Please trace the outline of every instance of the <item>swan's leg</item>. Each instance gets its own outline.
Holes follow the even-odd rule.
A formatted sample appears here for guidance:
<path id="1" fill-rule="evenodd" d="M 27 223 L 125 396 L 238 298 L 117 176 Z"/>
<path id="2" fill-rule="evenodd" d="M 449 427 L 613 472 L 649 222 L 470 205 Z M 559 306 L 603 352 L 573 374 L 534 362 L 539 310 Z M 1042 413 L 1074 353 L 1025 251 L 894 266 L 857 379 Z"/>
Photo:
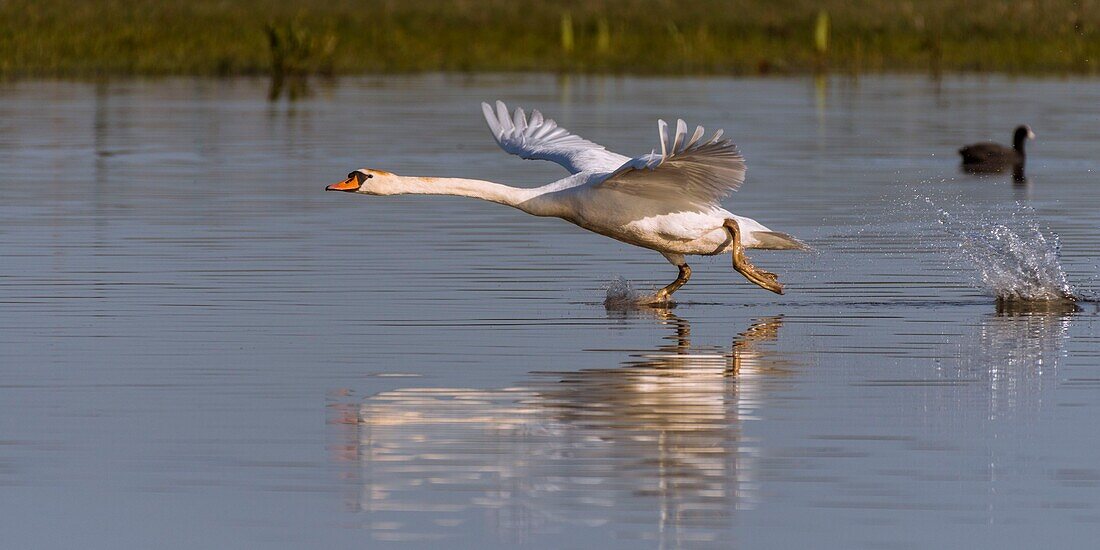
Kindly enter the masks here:
<path id="1" fill-rule="evenodd" d="M 677 278 L 671 283 L 656 292 L 655 299 L 658 303 L 665 303 L 669 301 L 673 293 L 687 283 L 691 275 L 691 270 L 682 254 L 663 254 L 669 261 L 678 267 L 679 272 Z"/>
<path id="2" fill-rule="evenodd" d="M 671 283 L 656 292 L 656 298 L 658 302 L 667 302 L 673 293 L 689 281 L 691 274 L 691 269 L 686 263 L 678 266 L 679 270 L 677 278 Z"/>
<path id="3" fill-rule="evenodd" d="M 723 226 L 729 231 L 732 239 L 732 261 L 734 269 L 740 273 L 747 279 L 761 287 L 778 294 L 783 294 L 783 286 L 778 282 L 776 274 L 757 268 L 746 258 L 741 240 L 740 227 L 735 219 L 726 219 Z"/>

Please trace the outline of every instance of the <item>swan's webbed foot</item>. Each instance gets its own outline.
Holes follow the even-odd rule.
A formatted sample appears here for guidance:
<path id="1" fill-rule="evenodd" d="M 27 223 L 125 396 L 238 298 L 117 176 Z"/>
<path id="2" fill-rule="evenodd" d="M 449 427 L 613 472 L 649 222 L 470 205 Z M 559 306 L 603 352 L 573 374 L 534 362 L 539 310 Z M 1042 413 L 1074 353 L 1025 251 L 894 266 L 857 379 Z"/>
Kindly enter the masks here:
<path id="1" fill-rule="evenodd" d="M 751 282 L 763 288 L 778 294 L 783 294 L 783 285 L 778 282 L 778 276 L 774 273 L 757 268 L 748 260 L 744 253 L 744 247 L 741 242 L 739 225 L 735 219 L 726 219 L 723 226 L 729 231 L 732 239 L 732 262 L 734 269 Z"/>

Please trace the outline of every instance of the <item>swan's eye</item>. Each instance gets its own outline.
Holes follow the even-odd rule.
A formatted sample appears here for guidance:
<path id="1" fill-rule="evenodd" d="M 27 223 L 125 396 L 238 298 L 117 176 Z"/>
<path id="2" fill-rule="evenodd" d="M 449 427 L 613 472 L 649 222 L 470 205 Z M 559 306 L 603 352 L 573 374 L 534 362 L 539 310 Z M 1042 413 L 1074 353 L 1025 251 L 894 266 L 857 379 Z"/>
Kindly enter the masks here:
<path id="1" fill-rule="evenodd" d="M 365 173 L 365 178 L 369 179 L 372 178 L 373 178 L 373 174 L 371 174 L 367 173 L 366 175 Z"/>

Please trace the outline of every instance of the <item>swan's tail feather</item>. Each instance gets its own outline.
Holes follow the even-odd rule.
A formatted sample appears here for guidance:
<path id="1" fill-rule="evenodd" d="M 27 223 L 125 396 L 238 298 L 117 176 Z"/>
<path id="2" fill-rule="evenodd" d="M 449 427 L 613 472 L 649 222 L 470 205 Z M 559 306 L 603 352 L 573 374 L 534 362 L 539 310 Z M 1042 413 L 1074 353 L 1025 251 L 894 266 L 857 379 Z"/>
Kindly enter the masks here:
<path id="1" fill-rule="evenodd" d="M 786 233 L 773 231 L 753 231 L 752 236 L 760 243 L 750 247 L 755 249 L 778 250 L 799 250 L 807 251 L 812 250 L 807 244 L 796 238 Z"/>

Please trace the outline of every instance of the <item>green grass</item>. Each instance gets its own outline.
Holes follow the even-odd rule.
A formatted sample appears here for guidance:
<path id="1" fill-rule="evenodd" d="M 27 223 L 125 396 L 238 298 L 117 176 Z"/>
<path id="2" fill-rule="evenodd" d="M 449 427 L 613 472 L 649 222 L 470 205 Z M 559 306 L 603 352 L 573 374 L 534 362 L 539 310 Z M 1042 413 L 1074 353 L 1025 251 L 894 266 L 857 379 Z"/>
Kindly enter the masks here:
<path id="1" fill-rule="evenodd" d="M 507 0 L 0 0 L 0 76 L 98 76 L 102 75 L 375 73 L 427 71 L 554 71 L 648 74 L 738 74 L 787 73 L 820 70 L 851 72 L 902 71 L 981 71 L 1095 74 L 1100 69 L 1100 0 L 915 0 L 911 1 L 769 0 L 563 0 L 542 2 Z"/>

